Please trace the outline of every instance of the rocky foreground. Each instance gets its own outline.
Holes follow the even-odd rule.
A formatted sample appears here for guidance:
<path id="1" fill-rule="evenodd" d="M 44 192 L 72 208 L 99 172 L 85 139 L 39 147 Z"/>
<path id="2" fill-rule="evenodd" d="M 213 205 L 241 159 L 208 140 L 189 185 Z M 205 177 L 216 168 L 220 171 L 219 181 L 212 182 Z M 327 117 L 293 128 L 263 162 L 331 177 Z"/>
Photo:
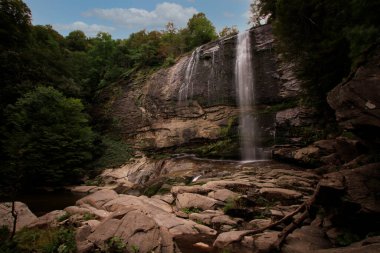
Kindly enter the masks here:
<path id="1" fill-rule="evenodd" d="M 305 171 L 291 166 L 268 161 L 249 163 L 201 160 L 186 157 L 160 160 L 152 160 L 142 157 L 120 168 L 107 170 L 101 176 L 102 186 L 81 186 L 72 188 L 73 191 L 89 193 L 74 205 L 36 218 L 23 203 L 17 203 L 18 217 L 17 231 L 25 226 L 42 228 L 70 224 L 76 228 L 76 237 L 78 252 L 92 252 L 105 249 L 109 241 L 115 238 L 121 239 L 126 245 L 127 252 L 270 252 L 278 245 L 279 239 L 289 227 L 299 227 L 287 237 L 282 246 L 281 251 L 286 253 L 307 252 L 380 252 L 380 236 L 375 236 L 378 231 L 380 207 L 377 195 L 379 191 L 380 164 L 367 165 L 356 169 L 331 173 L 320 177 L 312 171 Z M 5 211 L 11 207 L 5 203 L 0 210 L 2 218 L 1 223 L 10 226 L 13 218 Z M 304 202 L 313 201 L 306 212 L 308 216 L 301 220 L 302 213 L 297 211 Z M 317 188 L 319 195 L 313 195 Z M 353 234 L 351 241 L 346 238 Z"/>

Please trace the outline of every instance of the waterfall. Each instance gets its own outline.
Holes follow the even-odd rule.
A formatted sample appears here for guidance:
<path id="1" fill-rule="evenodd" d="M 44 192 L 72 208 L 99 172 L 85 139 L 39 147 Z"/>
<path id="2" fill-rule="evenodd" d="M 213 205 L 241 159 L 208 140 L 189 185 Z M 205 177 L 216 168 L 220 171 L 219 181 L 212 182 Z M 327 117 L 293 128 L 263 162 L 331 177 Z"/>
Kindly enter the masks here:
<path id="1" fill-rule="evenodd" d="M 193 52 L 188 62 L 185 73 L 184 81 L 181 85 L 179 91 L 179 103 L 183 103 L 187 101 L 188 101 L 189 96 L 192 100 L 193 94 L 193 84 L 192 79 L 193 73 L 196 68 L 199 58 L 200 46 L 193 51 Z"/>
<path id="2" fill-rule="evenodd" d="M 254 89 L 254 77 L 252 65 L 250 35 L 249 31 L 239 34 L 237 39 L 235 71 L 235 77 L 238 100 L 238 104 L 240 113 L 239 118 L 240 130 L 239 128 L 241 148 L 241 155 L 243 160 L 255 160 L 259 159 L 256 146 L 255 145 L 255 135 L 257 134 L 253 114 L 254 96 L 255 98 Z"/>

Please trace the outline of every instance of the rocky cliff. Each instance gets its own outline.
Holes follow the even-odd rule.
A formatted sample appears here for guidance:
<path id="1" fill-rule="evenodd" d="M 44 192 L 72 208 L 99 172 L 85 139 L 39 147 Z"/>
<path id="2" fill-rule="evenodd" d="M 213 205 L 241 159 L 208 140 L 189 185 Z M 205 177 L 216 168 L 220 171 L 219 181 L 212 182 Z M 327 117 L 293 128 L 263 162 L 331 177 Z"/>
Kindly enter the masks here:
<path id="1" fill-rule="evenodd" d="M 378 149 L 380 142 L 379 132 L 380 130 L 380 60 L 380 46 L 378 45 L 369 51 L 365 61 L 353 72 L 347 80 L 336 87 L 329 93 L 327 99 L 329 104 L 335 111 L 337 120 L 341 126 L 343 128 L 354 133 L 365 141 L 372 149 Z"/>
<path id="2" fill-rule="evenodd" d="M 238 109 L 236 105 L 235 64 L 235 58 L 236 36 L 231 36 L 203 45 L 187 55 L 177 60 L 176 64 L 168 68 L 160 70 L 149 77 L 146 81 L 126 87 L 119 98 L 115 101 L 112 108 L 113 114 L 119 124 L 124 139 L 138 149 L 153 150 L 167 148 L 176 148 L 182 146 L 196 146 L 214 143 L 213 147 L 228 144 L 232 151 L 226 156 L 231 157 L 238 156 Z M 250 30 L 251 40 L 254 44 L 252 48 L 254 77 L 256 82 L 256 106 L 254 116 L 263 133 L 260 139 L 264 146 L 272 145 L 275 137 L 276 114 L 279 108 L 284 109 L 281 104 L 299 94 L 299 82 L 293 77 L 291 65 L 283 63 L 273 49 L 274 43 L 270 25 L 255 28 Z M 275 111 L 270 108 L 275 104 L 280 104 Z"/>

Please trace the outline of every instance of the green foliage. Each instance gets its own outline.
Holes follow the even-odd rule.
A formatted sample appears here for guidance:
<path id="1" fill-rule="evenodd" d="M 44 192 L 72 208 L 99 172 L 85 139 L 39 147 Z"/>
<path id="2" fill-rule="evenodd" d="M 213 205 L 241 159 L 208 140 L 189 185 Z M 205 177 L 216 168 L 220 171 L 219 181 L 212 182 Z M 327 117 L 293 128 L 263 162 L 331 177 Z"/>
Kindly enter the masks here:
<path id="1" fill-rule="evenodd" d="M 131 150 L 126 144 L 116 138 L 105 137 L 103 141 L 97 139 L 91 128 L 102 134 L 114 133 L 118 131 L 110 111 L 115 100 L 125 86 L 136 85 L 145 80 L 151 73 L 159 68 L 173 65 L 178 57 L 196 47 L 217 37 L 214 27 L 204 14 L 195 14 L 185 29 L 177 29 L 174 24 L 169 22 L 164 31 L 140 31 L 130 35 L 128 39 L 114 40 L 108 33 L 100 33 L 94 38 L 89 38 L 81 31 L 77 30 L 64 37 L 54 30 L 51 25 L 31 25 L 31 11 L 22 0 L 0 0 L 0 141 L 0 196 L 7 195 L 17 189 L 29 186 L 62 184 L 78 180 L 85 172 L 83 168 L 91 166 L 97 169 L 121 165 L 131 157 Z M 90 163 L 94 158 L 98 158 L 97 162 Z M 41 86 L 52 88 L 36 88 Z M 82 113 L 84 110 L 89 116 Z"/>
<path id="2" fill-rule="evenodd" d="M 11 162 L 14 167 L 19 169 L 24 177 L 25 182 L 31 184 L 55 185 L 67 182 L 72 178 L 78 178 L 82 173 L 82 169 L 86 163 L 92 160 L 92 150 L 94 150 L 94 144 L 95 136 L 88 124 L 87 116 L 82 112 L 84 108 L 79 99 L 67 98 L 61 93 L 50 87 L 39 87 L 34 91 L 26 94 L 13 105 L 8 106 L 5 112 L 5 120 L 6 124 L 4 132 L 6 138 L 3 143 L 5 151 Z"/>
<path id="3" fill-rule="evenodd" d="M 24 45 L 27 43 L 30 30 L 31 26 L 31 12 L 27 5 L 20 0 L 1 0 L 0 5 L 0 51 L 3 51 L 4 48 L 14 47 L 16 48 Z"/>
<path id="4" fill-rule="evenodd" d="M 261 0 L 258 7 L 253 11 L 259 11 L 261 16 L 272 14 L 271 21 L 274 25 L 275 34 L 278 38 L 280 49 L 290 61 L 297 62 L 297 75 L 304 80 L 311 103 L 322 108 L 327 106 L 325 101 L 326 93 L 345 78 L 357 64 L 360 57 L 371 45 L 379 42 L 380 34 L 380 17 L 373 10 L 380 10 L 380 2 L 368 0 L 342 0 L 334 1 L 314 0 L 310 1 L 298 0 Z"/>
<path id="5" fill-rule="evenodd" d="M 239 33 L 239 31 L 237 27 L 235 26 L 229 27 L 225 26 L 219 33 L 219 37 L 225 37 L 235 35 Z"/>
<path id="6" fill-rule="evenodd" d="M 107 240 L 105 252 L 108 253 L 121 253 L 125 252 L 125 251 L 127 247 L 126 243 L 120 238 L 115 236 L 115 237 L 110 238 L 108 241 Z"/>
<path id="7" fill-rule="evenodd" d="M 338 246 L 342 247 L 347 246 L 353 243 L 354 242 L 359 241 L 361 239 L 360 236 L 351 232 L 346 231 L 346 232 L 343 233 L 339 235 L 338 236 L 336 239 Z"/>
<path id="8" fill-rule="evenodd" d="M 181 211 L 187 214 L 196 213 L 200 213 L 202 210 L 196 207 L 191 207 L 189 208 L 185 208 L 181 209 Z"/>
<path id="9" fill-rule="evenodd" d="M 127 162 L 132 156 L 133 151 L 130 146 L 121 140 L 114 137 L 108 136 L 102 136 L 102 143 L 104 151 L 99 159 L 95 161 L 92 167 L 101 169 L 104 168 L 117 167 Z"/>
<path id="10" fill-rule="evenodd" d="M 70 32 L 66 38 L 66 41 L 68 49 L 72 51 L 86 51 L 86 50 L 88 47 L 88 43 L 86 35 L 82 31 L 78 30 L 77 30 Z"/>
<path id="11" fill-rule="evenodd" d="M 145 195 L 149 197 L 150 197 L 158 193 L 158 192 L 161 188 L 163 184 L 163 182 L 160 182 L 156 183 L 152 185 L 151 185 L 145 189 L 144 188 L 143 195 Z"/>
<path id="12" fill-rule="evenodd" d="M 67 220 L 71 215 L 67 212 L 61 216 L 57 218 L 57 221 L 61 222 Z"/>
<path id="13" fill-rule="evenodd" d="M 84 213 L 83 216 L 83 220 L 87 221 L 89 220 L 93 220 L 97 217 L 92 213 Z"/>
<path id="14" fill-rule="evenodd" d="M 135 245 L 133 245 L 132 244 L 131 249 L 133 253 L 138 253 L 139 251 L 139 247 Z"/>
<path id="15" fill-rule="evenodd" d="M 212 24 L 207 18 L 204 13 L 196 13 L 198 14 L 194 14 L 192 18 L 188 21 L 187 25 L 189 40 L 188 42 L 191 49 L 201 45 L 209 42 L 217 38 L 218 37 L 216 33 L 215 28 Z"/>
<path id="16" fill-rule="evenodd" d="M 74 229 L 70 228 L 65 228 L 60 228 L 36 229 L 28 229 L 26 228 L 17 233 L 14 240 L 20 252 L 24 253 L 28 252 L 49 253 L 72 253 L 76 252 L 76 246 Z"/>
<path id="17" fill-rule="evenodd" d="M 223 208 L 223 212 L 226 213 L 230 210 L 236 208 L 237 208 L 238 204 L 237 203 L 237 199 L 233 198 L 228 198 L 224 207 Z"/>

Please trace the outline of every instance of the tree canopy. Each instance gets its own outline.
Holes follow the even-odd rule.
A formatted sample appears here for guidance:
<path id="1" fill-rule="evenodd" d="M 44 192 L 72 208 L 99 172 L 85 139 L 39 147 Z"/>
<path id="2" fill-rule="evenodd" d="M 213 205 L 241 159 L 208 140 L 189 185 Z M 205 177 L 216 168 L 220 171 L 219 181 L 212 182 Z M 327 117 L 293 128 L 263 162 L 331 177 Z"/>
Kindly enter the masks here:
<path id="1" fill-rule="evenodd" d="M 279 48 L 289 59 L 297 64 L 298 76 L 304 80 L 306 87 L 309 92 L 309 98 L 313 98 L 313 104 L 325 103 L 326 93 L 345 78 L 359 61 L 362 54 L 375 43 L 379 43 L 380 33 L 380 17 L 375 10 L 380 10 L 380 2 L 368 0 L 339 0 L 335 1 L 317 0 L 308 1 L 304 0 L 259 0 L 252 4 L 253 17 L 261 17 L 271 15 L 269 22 L 273 24 L 276 37 L 278 38 Z"/>
<path id="2" fill-rule="evenodd" d="M 95 135 L 90 128 L 87 115 L 83 113 L 84 107 L 79 99 L 67 98 L 60 92 L 51 87 L 41 87 L 22 96 L 14 105 L 9 105 L 5 111 L 5 121 L 4 134 L 6 138 L 3 143 L 6 155 L 9 159 L 9 166 L 17 168 L 23 176 L 23 182 L 27 184 L 46 185 L 58 185 L 78 178 L 81 174 L 85 164 L 92 160 L 92 152 L 94 148 Z"/>
<path id="3" fill-rule="evenodd" d="M 209 21 L 204 13 L 198 13 L 193 15 L 193 17 L 189 20 L 187 24 L 187 28 L 189 33 L 189 45 L 193 48 L 211 41 L 217 38 L 218 37 L 215 28 L 212 24 L 210 20 Z"/>

